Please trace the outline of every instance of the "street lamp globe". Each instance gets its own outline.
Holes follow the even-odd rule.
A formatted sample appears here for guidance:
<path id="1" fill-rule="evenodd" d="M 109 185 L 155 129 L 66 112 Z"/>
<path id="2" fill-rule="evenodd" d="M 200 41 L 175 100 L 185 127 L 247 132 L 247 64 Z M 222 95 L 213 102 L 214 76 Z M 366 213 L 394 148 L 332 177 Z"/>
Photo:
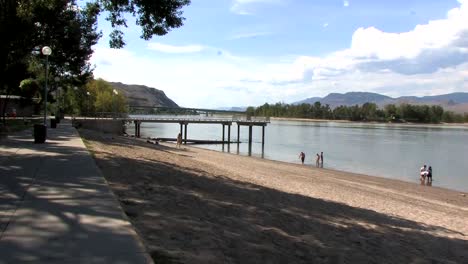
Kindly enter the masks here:
<path id="1" fill-rule="evenodd" d="M 51 55 L 52 51 L 52 49 L 50 47 L 46 46 L 45 45 L 42 49 L 42 54 L 46 56 L 47 56 Z"/>

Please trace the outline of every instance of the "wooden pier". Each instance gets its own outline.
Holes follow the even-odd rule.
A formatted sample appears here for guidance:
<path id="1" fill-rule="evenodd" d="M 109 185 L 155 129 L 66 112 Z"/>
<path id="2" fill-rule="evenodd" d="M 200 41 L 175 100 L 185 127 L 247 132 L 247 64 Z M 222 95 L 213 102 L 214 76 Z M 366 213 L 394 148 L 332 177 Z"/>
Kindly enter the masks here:
<path id="1" fill-rule="evenodd" d="M 224 119 L 220 118 L 175 118 L 153 118 L 155 117 L 141 118 L 133 117 L 135 118 L 121 118 L 123 121 L 133 123 L 135 128 L 135 137 L 140 137 L 141 133 L 141 123 L 175 123 L 180 125 L 180 132 L 183 137 L 183 143 L 187 144 L 188 141 L 187 136 L 189 124 L 220 124 L 222 127 L 222 143 L 231 144 L 231 127 L 234 123 L 237 124 L 237 141 L 233 143 L 239 144 L 240 132 L 241 125 L 249 128 L 249 138 L 248 136 L 249 149 L 251 149 L 252 143 L 252 139 L 253 127 L 256 126 L 262 127 L 262 147 L 264 146 L 265 140 L 265 128 L 270 122 L 268 118 L 258 118 L 254 119 L 246 118 L 228 118 Z M 227 141 L 225 138 L 226 126 L 227 128 Z"/>

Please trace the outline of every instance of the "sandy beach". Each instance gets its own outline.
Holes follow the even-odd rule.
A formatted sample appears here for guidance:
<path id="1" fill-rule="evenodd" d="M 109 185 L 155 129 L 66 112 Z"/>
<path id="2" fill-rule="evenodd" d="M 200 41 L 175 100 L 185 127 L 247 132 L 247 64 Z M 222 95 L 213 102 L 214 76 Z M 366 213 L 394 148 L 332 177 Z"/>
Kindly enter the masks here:
<path id="1" fill-rule="evenodd" d="M 281 162 L 241 156 L 187 146 L 177 149 L 173 143 L 155 145 L 139 139 L 101 134 L 85 130 L 79 130 L 81 135 L 92 152 L 98 165 L 129 218 L 157 263 L 468 263 L 468 196 L 456 191 L 393 180 Z"/>

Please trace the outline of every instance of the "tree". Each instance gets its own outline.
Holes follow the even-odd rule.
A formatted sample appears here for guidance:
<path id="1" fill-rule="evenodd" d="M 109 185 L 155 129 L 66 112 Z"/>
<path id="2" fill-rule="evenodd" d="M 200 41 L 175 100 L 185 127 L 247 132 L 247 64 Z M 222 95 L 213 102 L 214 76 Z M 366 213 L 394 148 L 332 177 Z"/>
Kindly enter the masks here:
<path id="1" fill-rule="evenodd" d="M 6 12 L 0 12 L 0 31 L 5 40 L 0 43 L 0 93 L 5 94 L 21 95 L 20 82 L 26 78 L 32 78 L 37 80 L 41 83 L 40 87 L 44 87 L 45 74 L 44 58 L 40 52 L 41 48 L 46 45 L 50 46 L 53 51 L 53 56 L 49 56 L 49 76 L 60 76 L 67 81 L 76 85 L 83 85 L 92 75 L 92 69 L 89 63 L 92 52 L 92 46 L 97 43 L 100 36 L 96 31 L 98 10 L 98 5 L 88 4 L 81 9 L 76 8 L 75 0 L 5 0 L 0 3 L 1 10 Z M 49 93 L 59 85 L 50 86 Z"/>
<path id="2" fill-rule="evenodd" d="M 114 29 L 110 34 L 110 46 L 114 48 L 122 48 L 125 44 L 123 37 L 123 32 L 119 29 L 122 27 L 127 27 L 127 22 L 125 18 L 125 14 L 130 14 L 136 18 L 136 24 L 142 28 L 142 33 L 141 38 L 148 40 L 157 35 L 159 36 L 167 34 L 172 28 L 177 28 L 182 26 L 185 19 L 182 15 L 181 8 L 190 4 L 190 0 L 110 0 L 95 0 L 101 10 L 109 12 L 107 19 L 111 24 Z"/>
<path id="3" fill-rule="evenodd" d="M 85 103 L 81 106 L 81 113 L 91 112 L 96 113 L 96 112 L 105 113 L 117 112 L 118 113 L 126 113 L 128 109 L 125 96 L 120 92 L 117 95 L 113 93 L 114 89 L 112 85 L 102 79 L 98 79 L 89 82 L 86 86 L 86 91 L 83 91 L 82 96 L 87 98 L 80 101 Z M 86 92 L 90 92 L 88 96 Z"/>
<path id="4" fill-rule="evenodd" d="M 16 74 L 43 80 L 45 79 L 42 63 L 43 58 L 40 54 L 40 49 L 46 45 L 52 47 L 53 53 L 50 57 L 50 76 L 60 75 L 69 86 L 83 86 L 92 76 L 92 68 L 89 62 L 92 52 L 92 46 L 96 44 L 101 35 L 97 30 L 97 18 L 100 13 L 108 11 L 108 19 L 115 30 L 110 35 L 111 39 L 110 46 L 116 48 L 124 47 L 123 34 L 120 28 L 126 26 L 125 14 L 129 14 L 135 17 L 137 25 L 141 26 L 143 32 L 141 37 L 147 40 L 156 35 L 164 35 L 172 29 L 183 26 L 182 7 L 189 4 L 191 0 L 89 0 L 84 6 L 78 7 L 75 0 L 0 0 L 0 34 L 3 38 L 0 42 L 0 94 L 14 94 L 20 92 L 18 88 L 21 79 L 13 78 L 7 79 L 12 69 Z M 30 56 L 33 51 L 39 56 Z M 23 69 L 32 68 L 32 77 L 30 71 Z M 32 64 L 37 67 L 27 67 Z"/>

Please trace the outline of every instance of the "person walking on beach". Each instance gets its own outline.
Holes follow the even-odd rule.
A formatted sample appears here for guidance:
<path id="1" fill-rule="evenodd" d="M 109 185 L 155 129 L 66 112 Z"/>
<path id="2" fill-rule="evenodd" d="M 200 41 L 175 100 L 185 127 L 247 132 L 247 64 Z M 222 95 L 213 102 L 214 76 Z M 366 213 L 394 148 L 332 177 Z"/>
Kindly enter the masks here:
<path id="1" fill-rule="evenodd" d="M 319 154 L 317 152 L 316 157 L 316 167 L 318 168 L 320 165 L 320 159 L 321 159 Z"/>
<path id="2" fill-rule="evenodd" d="M 320 157 L 320 167 L 323 168 L 324 159 L 323 154 L 323 152 L 321 152 Z"/>
<path id="3" fill-rule="evenodd" d="M 424 164 L 422 168 L 421 166 L 420 173 L 420 181 L 421 185 L 424 185 L 425 184 L 425 180 L 428 173 L 427 168 L 428 167 Z"/>
<path id="4" fill-rule="evenodd" d="M 301 159 L 302 164 L 304 164 L 305 158 L 305 153 L 303 152 L 302 151 L 299 155 L 300 161 Z"/>
<path id="5" fill-rule="evenodd" d="M 177 137 L 176 143 L 176 147 L 179 148 L 181 147 L 182 141 L 182 135 L 180 132 Z"/>

